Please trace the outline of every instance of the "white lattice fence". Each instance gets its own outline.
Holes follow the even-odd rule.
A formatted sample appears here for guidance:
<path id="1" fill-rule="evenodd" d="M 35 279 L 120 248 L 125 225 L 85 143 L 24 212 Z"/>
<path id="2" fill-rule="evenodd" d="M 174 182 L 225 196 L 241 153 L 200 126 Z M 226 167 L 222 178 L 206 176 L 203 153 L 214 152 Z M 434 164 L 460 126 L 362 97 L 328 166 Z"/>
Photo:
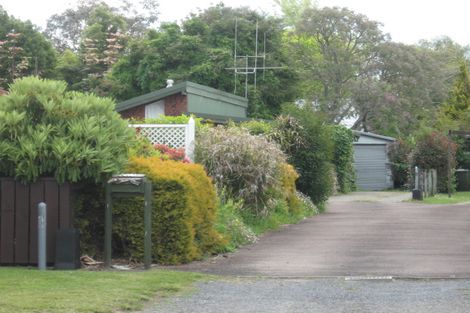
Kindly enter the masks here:
<path id="1" fill-rule="evenodd" d="M 140 134 L 148 138 L 152 144 L 164 144 L 174 148 L 184 148 L 186 156 L 193 160 L 195 135 L 195 122 L 192 116 L 187 124 L 132 124 L 128 126 L 138 129 Z"/>

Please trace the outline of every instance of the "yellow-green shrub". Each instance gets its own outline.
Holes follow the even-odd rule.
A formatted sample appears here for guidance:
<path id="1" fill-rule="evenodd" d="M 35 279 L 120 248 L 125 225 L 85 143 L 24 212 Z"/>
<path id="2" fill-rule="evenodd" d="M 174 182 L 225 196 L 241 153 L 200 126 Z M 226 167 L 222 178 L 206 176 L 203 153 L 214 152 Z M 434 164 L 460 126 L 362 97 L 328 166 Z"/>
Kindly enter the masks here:
<path id="1" fill-rule="evenodd" d="M 284 197 L 288 205 L 290 213 L 294 215 L 302 214 L 302 207 L 300 202 L 296 194 L 297 193 L 295 182 L 299 176 L 297 172 L 293 167 L 293 166 L 287 163 L 282 163 L 280 172 L 281 180 L 281 186 Z"/>
<path id="2" fill-rule="evenodd" d="M 213 228 L 216 212 L 216 192 L 211 180 L 200 165 L 183 163 L 154 157 L 148 158 L 135 157 L 130 160 L 128 167 L 128 172 L 145 174 L 152 183 L 153 189 L 153 203 L 152 229 L 153 257 L 158 263 L 171 264 L 183 263 L 199 258 L 204 254 L 216 251 L 224 242 L 224 238 Z M 113 239 L 120 244 L 130 257 L 141 258 L 143 253 L 143 211 L 142 196 L 117 202 L 114 208 L 114 220 Z"/>

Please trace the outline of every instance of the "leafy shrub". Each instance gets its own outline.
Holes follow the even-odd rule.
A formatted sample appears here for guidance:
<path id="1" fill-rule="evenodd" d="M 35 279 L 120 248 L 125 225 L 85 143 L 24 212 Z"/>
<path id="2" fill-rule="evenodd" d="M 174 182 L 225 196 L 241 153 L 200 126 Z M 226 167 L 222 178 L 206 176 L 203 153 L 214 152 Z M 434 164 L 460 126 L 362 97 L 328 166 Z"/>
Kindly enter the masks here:
<path id="1" fill-rule="evenodd" d="M 296 180 L 298 179 L 299 175 L 291 165 L 287 163 L 283 163 L 281 166 L 281 190 L 283 194 L 283 198 L 286 202 L 288 206 L 290 213 L 294 215 L 300 215 L 303 213 L 301 203 L 300 203 L 296 193 Z"/>
<path id="2" fill-rule="evenodd" d="M 399 139 L 393 143 L 389 145 L 388 155 L 391 163 L 391 167 L 394 183 L 394 188 L 400 188 L 405 186 L 409 184 L 409 180 L 411 177 L 410 171 L 411 167 L 410 160 L 412 149 L 411 145 L 403 139 Z"/>
<path id="3" fill-rule="evenodd" d="M 309 197 L 302 193 L 298 191 L 297 190 L 296 195 L 301 204 L 302 205 L 305 216 L 309 216 L 316 215 L 320 213 L 319 209 L 318 209 Z"/>
<path id="4" fill-rule="evenodd" d="M 67 85 L 63 82 L 39 79 L 34 76 L 17 80 L 10 87 L 9 94 L 0 97 L 0 175 L 11 176 L 25 182 L 35 181 L 39 176 L 53 176 L 60 182 L 68 181 L 73 182 L 87 180 L 104 181 L 112 174 L 120 171 L 127 162 L 128 145 L 133 136 L 133 132 L 114 110 L 115 103 L 110 98 L 99 98 L 93 95 L 74 92 L 66 92 Z"/>
<path id="5" fill-rule="evenodd" d="M 196 142 L 195 153 L 195 160 L 203 165 L 219 187 L 227 192 L 230 198 L 244 200 L 245 208 L 250 210 L 257 216 L 269 214 L 269 208 L 267 204 L 271 192 L 279 189 L 280 185 L 279 177 L 281 164 L 285 161 L 285 156 L 276 144 L 268 141 L 264 136 L 252 136 L 247 130 L 235 127 L 224 128 L 218 127 L 208 129 L 200 133 Z"/>
<path id="6" fill-rule="evenodd" d="M 189 121 L 192 116 L 195 122 L 196 128 L 197 129 L 203 127 L 202 120 L 204 119 L 189 115 L 183 115 L 185 114 L 178 116 L 173 116 L 161 115 L 155 118 L 138 119 L 132 118 L 129 121 L 129 123 L 134 124 L 188 124 Z"/>
<path id="7" fill-rule="evenodd" d="M 138 156 L 143 157 L 155 157 L 164 158 L 164 155 L 157 149 L 155 147 L 146 137 L 138 133 L 136 133 L 136 135 L 134 139 L 131 143 L 129 152 L 129 156 L 132 157 Z"/>
<path id="8" fill-rule="evenodd" d="M 272 131 L 273 127 L 271 123 L 269 122 L 257 120 L 252 120 L 240 123 L 240 127 L 241 127 L 248 130 L 252 135 L 269 135 Z"/>
<path id="9" fill-rule="evenodd" d="M 220 250 L 226 243 L 226 239 L 214 229 L 217 206 L 215 188 L 201 165 L 162 160 L 158 157 L 144 158 L 133 157 L 130 161 L 127 171 L 145 174 L 152 183 L 153 191 L 152 210 L 152 249 L 154 261 L 164 264 L 175 264 L 188 262 L 200 258 L 205 254 L 212 253 Z M 116 256 L 126 257 L 141 261 L 143 257 L 143 238 L 144 230 L 143 207 L 143 196 L 138 196 L 130 198 L 117 198 L 113 200 L 113 251 Z M 84 235 L 82 246 L 90 252 L 98 251 L 102 241 L 102 231 L 96 232 L 104 227 L 103 209 L 104 204 L 82 201 L 78 203 L 76 224 Z M 102 192 L 102 188 L 97 192 L 88 194 L 87 198 Z M 100 238 L 96 241 L 97 233 Z"/>
<path id="10" fill-rule="evenodd" d="M 333 163 L 334 163 L 337 180 L 338 188 L 341 193 L 347 193 L 355 189 L 355 172 L 353 164 L 354 162 L 354 146 L 353 148 L 354 134 L 350 129 L 340 125 L 335 125 L 333 128 L 334 152 L 334 156 Z"/>
<path id="11" fill-rule="evenodd" d="M 184 148 L 173 148 L 168 146 L 164 144 L 157 144 L 155 145 L 154 146 L 155 150 L 159 151 L 161 153 L 168 159 L 177 161 L 181 161 L 185 163 L 190 163 L 190 161 L 188 157 L 186 157 Z"/>
<path id="12" fill-rule="evenodd" d="M 299 120 L 292 116 L 288 115 L 279 115 L 275 120 L 271 134 L 269 135 L 271 139 L 275 141 L 280 145 L 282 150 L 287 154 L 288 158 L 291 158 L 295 152 L 307 147 L 308 144 L 306 138 L 303 137 L 304 127 L 300 124 Z"/>
<path id="13" fill-rule="evenodd" d="M 256 234 L 245 223 L 240 213 L 243 209 L 243 203 L 241 200 L 237 201 L 231 199 L 220 201 L 217 212 L 217 217 L 215 227 L 216 230 L 228 238 L 228 242 L 220 252 L 232 251 L 238 247 L 247 244 L 255 242 L 257 239 Z"/>
<path id="14" fill-rule="evenodd" d="M 284 112 L 289 118 L 284 117 L 289 123 L 284 123 L 284 128 L 290 130 L 281 132 L 289 134 L 288 139 L 282 139 L 287 145 L 281 144 L 289 156 L 289 160 L 294 166 L 301 176 L 297 181 L 297 189 L 311 198 L 315 205 L 322 207 L 324 203 L 332 193 L 333 189 L 333 183 L 332 174 L 333 166 L 331 162 L 333 159 L 333 145 L 331 127 L 328 127 L 322 117 L 308 107 L 300 108 L 294 105 L 284 106 Z M 291 140 L 295 140 L 293 144 Z"/>
<path id="15" fill-rule="evenodd" d="M 418 139 L 417 144 L 412 156 L 413 164 L 422 169 L 437 169 L 438 185 L 437 187 L 439 192 L 447 192 L 449 181 L 448 177 L 449 165 L 452 173 L 451 177 L 454 177 L 453 172 L 455 171 L 456 161 L 456 155 L 457 145 L 451 140 L 444 135 L 435 131 L 425 134 L 420 138 Z M 450 183 L 452 189 L 454 184 L 453 179 Z"/>

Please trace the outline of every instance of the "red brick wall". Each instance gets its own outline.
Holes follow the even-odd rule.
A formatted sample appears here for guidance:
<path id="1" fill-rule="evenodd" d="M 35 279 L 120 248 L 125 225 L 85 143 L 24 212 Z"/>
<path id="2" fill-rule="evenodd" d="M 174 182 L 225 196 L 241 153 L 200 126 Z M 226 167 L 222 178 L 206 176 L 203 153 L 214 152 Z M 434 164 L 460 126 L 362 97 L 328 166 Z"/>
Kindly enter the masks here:
<path id="1" fill-rule="evenodd" d="M 177 94 L 176 95 L 172 95 L 167 97 L 164 99 L 165 107 L 165 115 L 172 116 L 177 116 L 182 114 L 187 113 L 188 109 L 187 100 L 187 95 Z"/>
<path id="2" fill-rule="evenodd" d="M 133 118 L 140 119 L 144 119 L 145 117 L 145 105 L 142 105 L 126 110 L 120 112 L 122 118 L 126 119 Z"/>

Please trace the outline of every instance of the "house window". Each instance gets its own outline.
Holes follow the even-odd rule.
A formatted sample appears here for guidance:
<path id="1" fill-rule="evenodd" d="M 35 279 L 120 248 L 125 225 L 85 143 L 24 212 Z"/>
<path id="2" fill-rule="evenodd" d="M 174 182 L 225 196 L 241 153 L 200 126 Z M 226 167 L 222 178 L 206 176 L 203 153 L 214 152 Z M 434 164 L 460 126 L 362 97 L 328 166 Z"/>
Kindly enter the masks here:
<path id="1" fill-rule="evenodd" d="M 165 101 L 161 100 L 160 101 L 146 105 L 145 108 L 145 118 L 156 118 L 160 115 L 164 115 L 165 111 L 164 106 L 164 102 Z"/>

